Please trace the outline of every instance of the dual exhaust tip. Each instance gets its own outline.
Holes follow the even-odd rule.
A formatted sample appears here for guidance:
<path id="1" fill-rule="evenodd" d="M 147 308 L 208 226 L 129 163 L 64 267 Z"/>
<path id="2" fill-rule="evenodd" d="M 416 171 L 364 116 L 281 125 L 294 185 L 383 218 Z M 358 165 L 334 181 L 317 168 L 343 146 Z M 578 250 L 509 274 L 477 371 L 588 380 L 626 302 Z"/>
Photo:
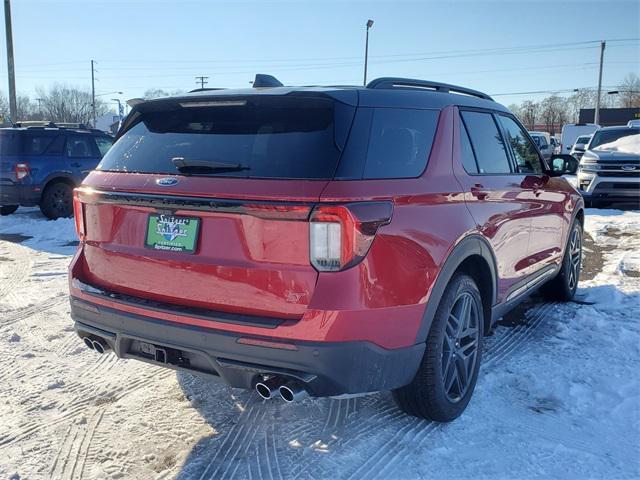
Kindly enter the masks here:
<path id="1" fill-rule="evenodd" d="M 300 400 L 308 396 L 308 393 L 300 383 L 292 380 L 287 380 L 277 377 L 272 377 L 264 381 L 257 383 L 255 388 L 258 394 L 264 399 L 270 399 L 278 395 L 286 402 L 289 403 Z"/>
<path id="2" fill-rule="evenodd" d="M 83 337 L 83 341 L 88 348 L 94 350 L 98 353 L 102 354 L 109 351 L 110 347 L 108 343 L 102 339 L 98 337 L 90 337 L 86 336 L 88 337 Z"/>

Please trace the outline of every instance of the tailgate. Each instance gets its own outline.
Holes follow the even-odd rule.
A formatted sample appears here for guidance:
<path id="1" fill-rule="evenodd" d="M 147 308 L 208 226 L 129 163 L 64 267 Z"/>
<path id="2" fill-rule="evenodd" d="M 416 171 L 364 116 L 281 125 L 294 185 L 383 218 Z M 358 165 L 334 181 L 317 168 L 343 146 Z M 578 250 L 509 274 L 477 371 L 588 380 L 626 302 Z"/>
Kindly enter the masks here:
<path id="1" fill-rule="evenodd" d="M 173 305 L 201 308 L 224 312 L 296 319 L 302 316 L 312 296 L 318 274 L 309 262 L 309 230 L 307 221 L 312 202 L 316 202 L 326 182 L 287 182 L 229 179 L 187 179 L 182 184 L 190 193 L 174 192 L 170 195 L 153 192 L 136 193 L 134 185 L 128 192 L 100 189 L 100 178 L 110 174 L 95 172 L 88 179 L 98 187 L 91 191 L 80 190 L 80 199 L 83 203 L 85 224 L 84 265 L 81 280 L 109 291 Z M 158 222 L 170 225 L 168 239 L 176 225 L 179 232 L 185 219 L 192 223 L 194 235 L 193 253 L 153 249 Z M 254 192 L 273 189 L 298 200 L 283 202 L 274 201 L 265 193 L 238 198 L 237 191 L 250 184 Z M 127 175 L 142 184 L 151 184 L 147 175 Z"/>

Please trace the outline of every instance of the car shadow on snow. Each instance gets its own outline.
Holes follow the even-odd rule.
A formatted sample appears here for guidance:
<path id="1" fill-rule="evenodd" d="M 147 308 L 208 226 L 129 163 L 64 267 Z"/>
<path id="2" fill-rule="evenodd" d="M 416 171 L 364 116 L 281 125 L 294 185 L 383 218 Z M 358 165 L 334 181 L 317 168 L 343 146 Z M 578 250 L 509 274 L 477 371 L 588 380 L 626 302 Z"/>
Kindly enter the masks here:
<path id="1" fill-rule="evenodd" d="M 183 464 L 177 479 L 258 478 L 341 478 L 353 474 L 364 476 L 375 466 L 371 460 L 381 453 L 377 444 L 371 440 L 374 435 L 384 442 L 408 430 L 425 435 L 439 427 L 435 423 L 407 416 L 397 408 L 389 392 L 379 393 L 350 399 L 309 398 L 289 405 L 279 398 L 264 401 L 253 391 L 233 389 L 217 381 L 180 372 L 177 379 L 185 395 L 216 433 L 197 442 Z"/>

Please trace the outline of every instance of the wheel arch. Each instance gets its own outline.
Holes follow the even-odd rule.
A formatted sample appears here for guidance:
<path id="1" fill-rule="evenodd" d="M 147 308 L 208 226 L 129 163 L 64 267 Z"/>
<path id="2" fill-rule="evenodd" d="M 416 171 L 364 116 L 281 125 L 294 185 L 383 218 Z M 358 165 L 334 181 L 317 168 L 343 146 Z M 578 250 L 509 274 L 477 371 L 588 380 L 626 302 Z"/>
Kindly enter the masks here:
<path id="1" fill-rule="evenodd" d="M 42 192 L 46 191 L 46 188 L 56 182 L 61 182 L 66 183 L 71 186 L 75 188 L 77 185 L 77 183 L 72 175 L 62 172 L 57 172 L 50 175 L 42 182 Z"/>
<path id="2" fill-rule="evenodd" d="M 496 304 L 497 288 L 497 266 L 494 254 L 487 240 L 478 234 L 473 234 L 460 241 L 449 254 L 437 277 L 431 290 L 416 339 L 417 343 L 425 342 L 441 298 L 448 284 L 456 273 L 462 272 L 474 278 L 482 296 L 485 332 L 491 327 L 492 307 Z"/>

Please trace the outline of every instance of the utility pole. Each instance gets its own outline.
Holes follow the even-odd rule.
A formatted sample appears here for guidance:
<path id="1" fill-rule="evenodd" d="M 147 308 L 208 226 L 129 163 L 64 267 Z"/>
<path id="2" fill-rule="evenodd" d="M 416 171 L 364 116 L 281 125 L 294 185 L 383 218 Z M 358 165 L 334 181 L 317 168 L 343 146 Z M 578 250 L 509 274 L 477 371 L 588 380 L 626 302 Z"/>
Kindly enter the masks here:
<path id="1" fill-rule="evenodd" d="M 95 84 L 94 71 L 95 73 L 94 64 L 94 60 L 91 60 L 91 73 L 92 95 L 92 110 L 93 126 L 95 129 L 96 123 L 96 103 L 95 88 Z"/>
<path id="2" fill-rule="evenodd" d="M 369 19 L 366 24 L 366 36 L 365 49 L 364 70 L 364 78 L 363 85 L 366 86 L 367 82 L 367 76 L 368 54 L 368 47 L 369 29 L 373 26 L 374 22 L 373 20 Z"/>
<path id="3" fill-rule="evenodd" d="M 5 29 L 6 37 L 7 61 L 8 70 L 9 92 L 10 115 L 12 123 L 21 120 L 17 118 L 17 106 L 15 80 L 15 69 L 13 49 L 11 15 L 10 0 L 4 0 Z"/>
<path id="4" fill-rule="evenodd" d="M 196 76 L 196 83 L 200 83 L 200 88 L 204 88 L 204 85 L 208 83 L 208 81 L 207 81 L 209 77 L 207 76 Z"/>
<path id="5" fill-rule="evenodd" d="M 599 125 L 600 115 L 601 86 L 602 84 L 603 60 L 606 43 L 605 41 L 601 41 L 600 60 L 599 71 L 599 75 L 597 95 L 596 105 L 595 106 L 594 123 Z"/>

